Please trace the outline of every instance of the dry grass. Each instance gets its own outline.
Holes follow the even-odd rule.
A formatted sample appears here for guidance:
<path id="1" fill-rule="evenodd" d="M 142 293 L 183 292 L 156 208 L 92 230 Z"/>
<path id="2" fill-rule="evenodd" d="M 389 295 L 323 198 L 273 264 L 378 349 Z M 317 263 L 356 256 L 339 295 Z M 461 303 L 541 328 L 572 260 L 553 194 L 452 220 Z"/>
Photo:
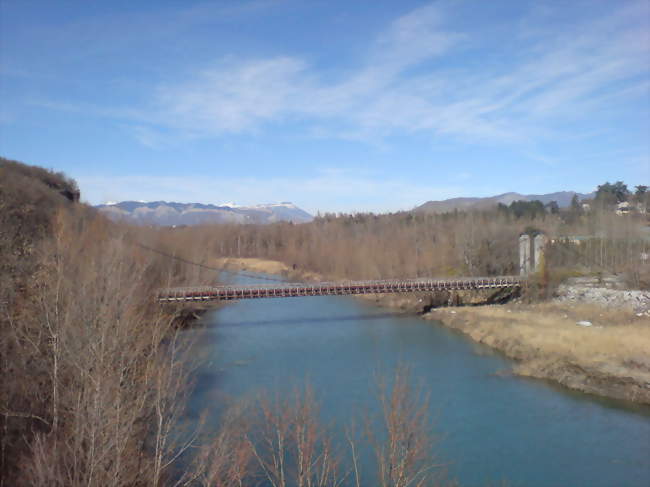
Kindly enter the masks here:
<path id="1" fill-rule="evenodd" d="M 296 271 L 286 264 L 282 262 L 274 260 L 257 258 L 242 258 L 231 257 L 227 258 L 216 258 L 211 261 L 213 266 L 226 268 L 225 269 L 246 271 L 287 276 L 292 279 L 298 279 L 304 281 L 320 281 L 326 279 L 320 274 L 315 272 L 305 271 Z"/>
<path id="2" fill-rule="evenodd" d="M 272 274 L 281 274 L 289 272 L 291 269 L 285 264 L 278 261 L 255 258 L 240 258 L 233 257 L 229 258 L 222 258 L 214 259 L 213 264 L 218 267 L 222 267 L 228 269 L 244 270 Z"/>
<path id="3" fill-rule="evenodd" d="M 650 382 L 650 320 L 646 317 L 638 317 L 631 312 L 622 309 L 606 308 L 595 305 L 572 305 L 549 303 L 527 305 L 519 304 L 448 309 L 440 309 L 430 313 L 429 318 L 442 320 L 445 324 L 462 331 L 477 341 L 498 349 L 519 361 L 514 371 L 522 375 L 553 379 L 573 388 L 610 396 L 650 403 L 650 391 L 647 386 Z M 590 321 L 592 326 L 578 326 L 577 321 Z"/>

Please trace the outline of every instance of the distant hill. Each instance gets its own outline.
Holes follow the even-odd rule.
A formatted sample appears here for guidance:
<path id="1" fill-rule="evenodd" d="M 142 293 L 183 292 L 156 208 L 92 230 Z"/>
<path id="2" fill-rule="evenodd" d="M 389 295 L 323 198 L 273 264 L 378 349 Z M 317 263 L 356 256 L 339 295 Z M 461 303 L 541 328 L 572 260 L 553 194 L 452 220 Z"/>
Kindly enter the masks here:
<path id="1" fill-rule="evenodd" d="M 251 206 L 239 206 L 229 203 L 222 205 L 217 205 L 194 203 L 181 203 L 160 201 L 149 202 L 125 201 L 117 203 L 109 203 L 96 206 L 100 212 L 115 220 L 127 220 L 135 223 L 166 226 L 191 225 L 213 223 L 258 223 L 262 224 L 283 221 L 302 223 L 312 221 L 313 217 L 308 213 L 289 202 Z"/>
<path id="2" fill-rule="evenodd" d="M 555 193 L 536 195 L 524 195 L 513 192 L 506 193 L 490 197 L 476 198 L 478 197 L 467 197 L 455 198 L 439 201 L 429 201 L 415 208 L 416 211 L 435 213 L 444 213 L 456 210 L 488 209 L 496 206 L 500 203 L 508 205 L 514 201 L 533 201 L 538 200 L 545 204 L 556 201 L 561 208 L 568 207 L 574 195 L 577 195 L 580 200 L 589 199 L 594 197 L 595 193 L 583 194 L 570 191 L 564 191 Z"/>

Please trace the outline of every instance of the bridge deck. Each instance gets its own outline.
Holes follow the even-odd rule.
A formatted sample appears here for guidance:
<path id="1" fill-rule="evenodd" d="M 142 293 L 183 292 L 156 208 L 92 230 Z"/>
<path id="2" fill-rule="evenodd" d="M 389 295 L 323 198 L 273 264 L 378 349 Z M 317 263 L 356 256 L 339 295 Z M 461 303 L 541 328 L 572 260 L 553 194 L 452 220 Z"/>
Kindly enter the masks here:
<path id="1" fill-rule="evenodd" d="M 263 298 L 338 295 L 420 292 L 448 290 L 462 290 L 495 289 L 521 286 L 525 278 L 518 276 L 451 279 L 424 279 L 332 282 L 302 283 L 281 283 L 270 285 L 249 285 L 245 286 L 231 285 L 208 287 L 171 288 L 162 290 L 158 293 L 158 301 L 165 302 L 251 299 Z"/>

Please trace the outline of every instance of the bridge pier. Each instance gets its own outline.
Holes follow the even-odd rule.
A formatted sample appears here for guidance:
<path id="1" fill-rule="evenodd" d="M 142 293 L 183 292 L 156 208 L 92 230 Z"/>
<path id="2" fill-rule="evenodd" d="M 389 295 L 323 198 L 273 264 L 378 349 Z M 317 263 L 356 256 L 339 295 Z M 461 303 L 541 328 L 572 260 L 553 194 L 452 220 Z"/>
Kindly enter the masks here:
<path id="1" fill-rule="evenodd" d="M 546 246 L 548 240 L 545 234 L 539 233 L 532 238 L 527 234 L 521 234 L 519 238 L 519 258 L 520 276 L 526 276 L 533 272 L 540 272 L 542 268 Z"/>
<path id="2" fill-rule="evenodd" d="M 531 242 L 529 234 L 521 234 L 519 238 L 519 267 L 521 276 L 526 276 L 530 273 L 531 267 Z"/>
<path id="3" fill-rule="evenodd" d="M 547 238 L 544 234 L 540 233 L 534 237 L 533 242 L 534 271 L 536 273 L 541 271 L 543 264 L 547 241 Z"/>

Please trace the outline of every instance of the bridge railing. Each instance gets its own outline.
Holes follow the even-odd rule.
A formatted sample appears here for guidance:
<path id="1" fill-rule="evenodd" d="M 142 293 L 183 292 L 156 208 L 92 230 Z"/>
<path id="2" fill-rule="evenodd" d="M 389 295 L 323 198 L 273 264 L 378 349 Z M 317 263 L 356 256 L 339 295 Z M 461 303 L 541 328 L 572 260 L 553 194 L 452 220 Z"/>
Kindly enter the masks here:
<path id="1" fill-rule="evenodd" d="M 525 279 L 519 276 L 500 276 L 496 277 L 462 278 L 458 279 L 430 279 L 426 278 L 401 280 L 344 281 L 307 283 L 287 283 L 252 285 L 226 285 L 207 287 L 186 287 L 163 289 L 158 294 L 158 300 L 163 302 L 186 301 L 227 300 L 280 297 L 368 294 L 413 292 L 423 291 L 484 289 L 495 288 L 516 287 L 521 285 Z"/>

